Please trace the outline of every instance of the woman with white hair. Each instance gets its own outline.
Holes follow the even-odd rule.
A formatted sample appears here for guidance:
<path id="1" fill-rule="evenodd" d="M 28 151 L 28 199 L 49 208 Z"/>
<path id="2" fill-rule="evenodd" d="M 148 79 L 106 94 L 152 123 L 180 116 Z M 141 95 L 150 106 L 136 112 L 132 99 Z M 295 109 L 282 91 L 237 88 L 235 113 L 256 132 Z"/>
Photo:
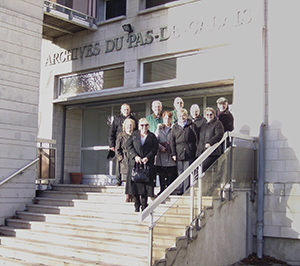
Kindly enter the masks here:
<path id="1" fill-rule="evenodd" d="M 149 197 L 154 197 L 154 181 L 156 176 L 154 163 L 154 159 L 158 149 L 158 141 L 154 133 L 150 132 L 149 127 L 149 121 L 145 118 L 140 118 L 138 126 L 140 130 L 133 132 L 131 136 L 128 141 L 129 159 L 128 175 L 131 179 L 132 170 L 135 166 L 137 164 L 148 167 L 149 169 L 149 182 L 141 183 L 136 182 L 132 181 L 131 184 L 132 194 L 134 195 L 135 205 L 135 212 L 140 212 L 140 206 L 142 211 L 148 206 L 147 202 Z"/>
<path id="2" fill-rule="evenodd" d="M 187 169 L 190 164 L 195 160 L 195 156 L 197 139 L 197 132 L 195 124 L 188 118 L 188 113 L 186 109 L 182 109 L 177 112 L 178 118 L 178 122 L 174 124 L 172 128 L 170 141 L 171 149 L 171 154 L 174 161 L 177 162 L 178 175 L 180 175 L 183 171 Z M 180 187 L 180 191 L 179 194 L 183 194 L 190 186 L 189 179 L 188 177 Z"/>
<path id="3" fill-rule="evenodd" d="M 128 161 L 129 155 L 127 147 L 127 142 L 135 128 L 135 123 L 134 119 L 126 118 L 123 124 L 123 132 L 120 133 L 117 138 L 116 143 L 116 157 L 118 164 L 119 169 L 118 173 L 120 174 L 119 180 L 123 181 L 122 182 L 126 181 L 125 194 L 127 195 L 126 200 L 126 202 L 132 202 L 133 198 L 131 190 L 130 182 L 130 178 L 127 178 L 128 168 Z"/>

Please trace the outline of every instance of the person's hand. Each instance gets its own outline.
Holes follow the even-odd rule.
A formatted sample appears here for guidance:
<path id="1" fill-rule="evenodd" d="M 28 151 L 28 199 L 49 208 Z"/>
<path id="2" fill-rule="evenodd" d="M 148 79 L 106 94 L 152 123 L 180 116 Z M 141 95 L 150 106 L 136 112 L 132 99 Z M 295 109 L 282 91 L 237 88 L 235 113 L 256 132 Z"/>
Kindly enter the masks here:
<path id="1" fill-rule="evenodd" d="M 142 161 L 141 157 L 137 156 L 135 158 L 135 162 L 141 164 L 142 164 Z"/>
<path id="2" fill-rule="evenodd" d="M 205 148 L 208 148 L 212 146 L 208 143 L 206 143 L 205 146 Z"/>
<path id="3" fill-rule="evenodd" d="M 146 157 L 145 156 L 142 160 L 143 165 L 144 164 L 148 164 L 146 163 L 150 160 Z"/>
<path id="4" fill-rule="evenodd" d="M 111 149 L 114 153 L 115 151 L 115 147 L 110 147 L 110 151 Z"/>
<path id="5" fill-rule="evenodd" d="M 165 148 L 162 144 L 160 147 L 160 151 L 162 152 L 166 152 L 167 151 L 166 146 Z"/>
<path id="6" fill-rule="evenodd" d="M 172 156 L 172 159 L 175 161 L 177 161 L 177 157 L 176 156 Z"/>

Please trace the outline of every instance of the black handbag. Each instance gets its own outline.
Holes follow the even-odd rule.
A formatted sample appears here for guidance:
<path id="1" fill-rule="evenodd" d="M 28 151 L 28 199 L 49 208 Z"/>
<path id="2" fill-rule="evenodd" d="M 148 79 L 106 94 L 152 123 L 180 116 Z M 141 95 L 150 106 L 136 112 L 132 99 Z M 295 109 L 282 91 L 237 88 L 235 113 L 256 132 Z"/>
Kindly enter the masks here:
<path id="1" fill-rule="evenodd" d="M 134 182 L 141 183 L 145 183 L 149 182 L 149 167 L 145 165 L 143 165 L 136 163 L 133 169 L 132 168 L 131 179 Z"/>

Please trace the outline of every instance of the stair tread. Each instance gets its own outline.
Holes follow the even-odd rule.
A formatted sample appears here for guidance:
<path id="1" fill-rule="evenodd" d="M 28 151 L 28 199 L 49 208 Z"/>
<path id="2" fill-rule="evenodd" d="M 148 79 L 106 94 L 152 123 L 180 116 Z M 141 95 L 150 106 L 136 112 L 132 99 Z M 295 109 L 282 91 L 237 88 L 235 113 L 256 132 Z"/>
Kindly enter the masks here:
<path id="1" fill-rule="evenodd" d="M 135 221 L 122 221 L 123 224 L 135 225 L 141 228 L 148 228 L 148 224 L 146 220 L 142 223 L 139 222 L 138 219 Z M 43 222 L 41 221 L 36 221 L 21 219 L 7 219 L 8 223 L 10 221 L 20 223 L 24 223 L 28 224 L 36 222 L 37 223 Z M 50 215 L 55 216 L 55 214 L 42 214 L 38 213 L 22 212 L 17 212 L 19 213 L 23 213 L 35 216 L 45 217 Z M 164 225 L 165 225 L 172 228 L 177 228 L 182 226 L 186 226 L 186 225 L 170 223 L 164 223 Z M 87 217 L 73 217 L 73 219 L 82 220 L 94 220 L 93 218 Z M 104 220 L 108 223 L 119 223 L 119 221 L 103 219 Z M 56 215 L 61 217 L 63 216 L 67 218 L 71 217 L 73 216 L 60 215 Z M 46 221 L 46 223 L 50 223 L 52 222 Z M 163 225 L 157 224 L 157 226 L 161 226 Z M 82 225 L 75 225 L 78 226 L 84 226 Z M 55 223 L 58 224 L 60 223 Z"/>
<path id="2" fill-rule="evenodd" d="M 87 259 L 75 258 L 64 256 L 60 256 L 56 254 L 51 254 L 43 252 L 37 252 L 34 250 L 31 251 L 31 256 L 26 256 L 26 261 L 18 260 L 26 263 L 28 263 L 24 265 L 39 266 L 44 266 L 48 265 L 48 264 L 40 263 L 34 263 L 33 265 L 30 259 L 34 255 L 38 257 L 42 257 L 49 260 L 49 261 L 49 265 L 53 265 L 55 264 L 50 264 L 50 261 L 57 261 L 57 263 L 61 263 L 61 262 L 67 265 L 82 265 L 80 266 L 84 265 L 86 266 L 91 265 L 112 266 L 123 266 L 115 263 L 111 264 L 100 262 L 92 261 Z M 10 250 L 12 248 L 6 246 L 0 245 L 0 249 L 6 250 Z M 23 251 L 25 250 L 15 247 L 14 248 L 15 251 Z M 15 259 L 16 261 L 16 258 L 12 258 L 3 256 L 5 257 L 3 258 Z M 1 254 L 0 257 L 1 259 Z"/>
<path id="3" fill-rule="evenodd" d="M 67 239 L 77 241 L 81 240 L 83 241 L 85 240 L 91 242 L 116 242 L 120 241 L 123 244 L 130 245 L 128 246 L 133 245 L 137 243 L 133 243 L 130 241 L 122 241 L 113 239 L 106 237 L 89 237 L 85 236 L 71 235 L 59 234 L 58 238 L 59 237 L 64 238 L 69 238 Z M 36 235 L 44 236 L 43 237 L 44 239 L 48 238 L 48 237 L 53 235 L 53 233 L 45 232 L 32 232 L 32 230 L 22 229 L 19 230 L 27 231 L 29 234 Z M 20 239 L 27 240 L 28 238 L 23 237 L 19 236 L 18 239 Z M 1 236 L 0 234 L 0 239 L 3 237 L 12 237 L 10 236 Z M 146 244 L 144 243 L 140 243 L 138 244 L 142 246 Z M 40 242 L 48 242 L 48 240 L 44 240 Z"/>
<path id="4" fill-rule="evenodd" d="M 69 250 L 77 252 L 79 249 L 82 254 L 84 250 L 84 252 L 87 256 L 90 254 L 95 254 L 97 255 L 101 253 L 105 253 L 105 254 L 113 257 L 116 256 L 125 257 L 130 255 L 134 255 L 136 259 L 143 259 L 146 257 L 141 255 L 138 252 L 133 254 L 128 254 L 118 253 L 118 249 L 113 251 L 100 249 L 88 247 L 81 246 L 75 247 L 77 246 L 61 245 L 57 245 L 56 243 L 55 247 L 60 249 L 61 250 Z M 22 250 L 28 250 L 26 249 L 32 250 L 30 246 L 28 245 L 32 245 L 37 246 L 40 248 L 48 246 L 52 246 L 47 243 L 36 239 L 32 240 L 20 238 L 16 238 L 10 238 L 17 242 L 20 242 L 24 244 Z M 2 240 L 1 243 L 0 247 L 3 246 L 7 246 L 9 245 L 2 244 Z M 5 237 L 0 237 L 0 239 L 4 239 L 4 238 Z M 9 237 L 6 237 L 5 239 L 9 239 Z M 135 248 L 139 248 L 141 246 L 139 246 Z M 16 248 L 15 245 L 12 247 Z"/>
<path id="5" fill-rule="evenodd" d="M 148 253 L 149 217 L 143 223 L 139 222 L 139 213 L 134 213 L 134 203 L 125 203 L 125 187 L 88 185 L 63 185 L 59 184 L 53 186 L 53 190 L 40 191 L 30 204 L 26 204 L 28 210 L 16 212 L 16 217 L 6 219 L 8 226 L 0 226 L 0 240 L 4 243 L 0 247 L 0 263 L 4 248 L 11 249 L 10 256 L 14 255 L 14 250 L 24 255 L 26 251 L 44 257 L 41 261 L 46 264 L 32 264 L 40 261 L 36 258 L 29 264 L 23 264 L 33 266 L 47 265 L 47 258 L 52 259 L 50 265 L 56 266 L 55 262 L 59 262 L 59 266 L 64 264 L 78 266 L 101 265 L 105 266 L 146 265 Z M 188 225 L 187 220 L 189 216 L 189 195 L 182 196 L 172 195 L 154 212 L 154 220 L 157 220 L 153 250 L 156 255 L 152 254 L 155 258 L 163 255 L 168 247 L 176 244 L 178 237 L 184 236 Z M 175 211 L 165 213 L 173 205 Z M 202 197 L 203 201 L 212 199 L 212 197 Z M 149 199 L 149 206 L 155 198 Z M 164 214 L 163 220 L 158 218 Z M 91 261 L 85 260 L 86 256 Z M 57 255 L 53 260 L 53 254 Z"/>

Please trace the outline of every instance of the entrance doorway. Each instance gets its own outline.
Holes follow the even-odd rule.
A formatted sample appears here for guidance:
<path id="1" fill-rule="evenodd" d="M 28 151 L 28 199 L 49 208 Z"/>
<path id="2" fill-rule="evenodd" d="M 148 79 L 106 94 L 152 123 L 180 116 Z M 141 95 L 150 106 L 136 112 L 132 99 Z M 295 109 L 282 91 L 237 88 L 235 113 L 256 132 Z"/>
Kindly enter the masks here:
<path id="1" fill-rule="evenodd" d="M 115 174 L 115 160 L 109 161 L 106 158 L 109 147 L 108 144 L 108 135 L 111 121 L 114 115 L 118 115 L 120 112 L 120 106 L 123 104 L 103 105 L 103 102 L 100 106 L 88 107 L 84 109 L 83 114 L 82 139 L 81 148 L 81 168 L 83 173 L 95 180 L 100 177 L 107 176 L 113 177 Z M 201 110 L 201 116 L 206 107 L 210 107 L 217 108 L 216 101 L 221 96 L 226 97 L 231 105 L 233 100 L 232 91 L 232 86 L 231 86 L 222 92 L 213 93 L 214 91 L 212 88 L 210 94 L 202 95 L 201 90 L 191 93 L 183 92 L 174 94 L 158 95 L 153 95 L 150 97 L 139 101 L 133 97 L 131 101 L 127 99 L 123 101 L 130 105 L 132 112 L 137 119 L 148 116 L 151 112 L 151 101 L 158 99 L 163 103 L 163 111 L 174 109 L 173 104 L 174 98 L 178 96 L 183 98 L 184 102 L 184 108 L 189 111 L 192 104 L 198 104 Z"/>

